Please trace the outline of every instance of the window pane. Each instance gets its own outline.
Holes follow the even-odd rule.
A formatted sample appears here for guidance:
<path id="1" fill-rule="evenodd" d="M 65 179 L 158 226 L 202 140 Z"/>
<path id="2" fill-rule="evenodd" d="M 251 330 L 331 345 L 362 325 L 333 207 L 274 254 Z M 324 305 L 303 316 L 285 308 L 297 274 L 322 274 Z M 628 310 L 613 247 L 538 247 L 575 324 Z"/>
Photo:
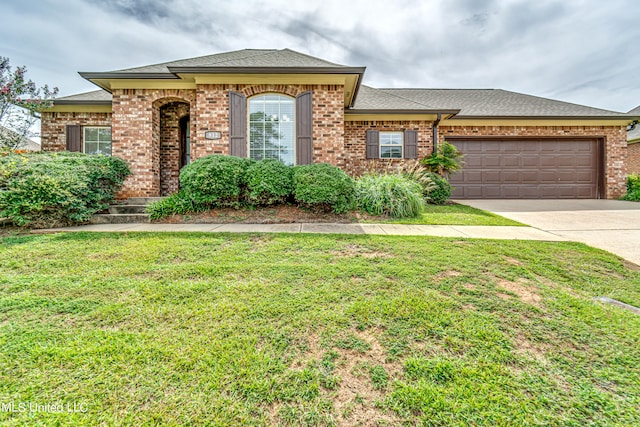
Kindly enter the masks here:
<path id="1" fill-rule="evenodd" d="M 109 142 L 107 143 L 99 143 L 98 146 L 98 152 L 97 154 L 109 155 L 110 157 L 111 153 L 111 143 Z"/>
<path id="2" fill-rule="evenodd" d="M 110 142 L 111 140 L 111 128 L 98 128 L 98 137 L 100 142 Z"/>
<path id="3" fill-rule="evenodd" d="M 92 127 L 85 127 L 84 130 L 84 141 L 89 142 L 97 142 L 98 140 L 98 128 Z"/>
<path id="4" fill-rule="evenodd" d="M 96 142 L 89 142 L 85 140 L 85 153 L 88 154 L 98 154 L 98 143 Z"/>

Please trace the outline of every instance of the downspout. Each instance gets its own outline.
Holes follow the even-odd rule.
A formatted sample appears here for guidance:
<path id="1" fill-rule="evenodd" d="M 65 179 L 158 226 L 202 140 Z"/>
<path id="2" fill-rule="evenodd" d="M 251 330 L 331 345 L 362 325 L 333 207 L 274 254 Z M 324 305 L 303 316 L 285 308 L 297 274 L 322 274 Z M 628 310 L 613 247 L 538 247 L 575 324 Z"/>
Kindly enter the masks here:
<path id="1" fill-rule="evenodd" d="M 437 117 L 432 126 L 433 134 L 433 153 L 437 153 L 438 139 L 438 126 L 440 122 L 442 117 L 441 113 L 437 113 Z"/>

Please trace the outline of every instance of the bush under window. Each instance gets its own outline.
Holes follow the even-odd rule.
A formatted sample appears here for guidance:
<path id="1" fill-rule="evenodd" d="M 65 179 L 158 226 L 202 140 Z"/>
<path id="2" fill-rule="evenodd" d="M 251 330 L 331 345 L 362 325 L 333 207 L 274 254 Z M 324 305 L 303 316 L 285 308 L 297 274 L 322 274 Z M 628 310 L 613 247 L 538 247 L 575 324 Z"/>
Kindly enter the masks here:
<path id="1" fill-rule="evenodd" d="M 244 191 L 246 186 L 245 177 L 246 171 L 253 162 L 249 159 L 224 155 L 210 155 L 196 160 L 183 168 L 180 173 L 180 183 L 182 191 L 197 204 L 207 204 L 213 207 L 220 206 L 237 207 L 241 205 Z"/>
<path id="2" fill-rule="evenodd" d="M 0 157 L 0 217 L 8 218 L 16 225 L 38 228 L 61 226 L 85 222 L 95 213 L 108 207 L 130 172 L 126 163 L 117 157 L 62 152 L 56 153 L 11 154 Z"/>
<path id="3" fill-rule="evenodd" d="M 256 162 L 249 167 L 246 172 L 247 194 L 248 201 L 253 204 L 260 205 L 271 205 L 286 202 L 293 192 L 293 183 L 292 168 L 286 165 L 279 160 L 275 159 L 265 159 Z"/>
<path id="4" fill-rule="evenodd" d="M 341 169 L 332 165 L 319 163 L 306 165 L 295 166 L 293 172 L 294 195 L 296 202 L 302 206 L 321 211 L 339 213 L 343 213 L 353 209 L 355 202 L 355 188 L 354 181 Z"/>

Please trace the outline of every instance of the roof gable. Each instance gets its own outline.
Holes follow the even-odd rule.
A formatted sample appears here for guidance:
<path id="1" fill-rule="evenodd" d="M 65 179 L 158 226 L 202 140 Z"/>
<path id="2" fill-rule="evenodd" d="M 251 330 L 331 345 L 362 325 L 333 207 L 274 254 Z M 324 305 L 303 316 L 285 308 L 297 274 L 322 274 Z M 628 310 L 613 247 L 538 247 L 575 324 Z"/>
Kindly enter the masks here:
<path id="1" fill-rule="evenodd" d="M 173 61 L 157 64 L 114 71 L 109 73 L 172 73 L 171 68 L 231 68 L 238 67 L 249 68 L 256 67 L 263 68 L 267 67 L 282 68 L 313 68 L 317 67 L 332 68 L 351 68 L 344 65 L 337 64 L 288 49 L 274 50 L 245 49 L 241 50 L 204 56 Z"/>

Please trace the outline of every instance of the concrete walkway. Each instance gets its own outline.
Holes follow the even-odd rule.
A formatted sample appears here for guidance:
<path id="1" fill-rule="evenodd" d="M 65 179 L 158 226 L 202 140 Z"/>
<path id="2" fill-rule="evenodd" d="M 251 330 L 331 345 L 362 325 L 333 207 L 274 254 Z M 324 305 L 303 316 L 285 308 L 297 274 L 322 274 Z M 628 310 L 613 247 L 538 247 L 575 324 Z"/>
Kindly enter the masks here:
<path id="1" fill-rule="evenodd" d="M 32 233 L 43 234 L 63 232 L 213 232 L 252 233 L 256 232 L 279 233 L 307 233 L 377 235 L 432 236 L 447 237 L 499 239 L 516 240 L 567 241 L 566 238 L 531 227 L 501 226 L 465 226 L 429 225 L 372 224 L 314 223 L 273 224 L 161 224 L 136 223 L 132 224 L 112 224 L 90 225 L 38 230 L 33 230 Z"/>
<path id="2" fill-rule="evenodd" d="M 535 227 L 539 230 L 559 236 L 572 241 L 576 241 L 611 252 L 631 262 L 640 265 L 640 203 L 615 200 L 484 200 L 464 200 L 458 202 L 480 209 L 492 212 L 504 217 Z"/>

